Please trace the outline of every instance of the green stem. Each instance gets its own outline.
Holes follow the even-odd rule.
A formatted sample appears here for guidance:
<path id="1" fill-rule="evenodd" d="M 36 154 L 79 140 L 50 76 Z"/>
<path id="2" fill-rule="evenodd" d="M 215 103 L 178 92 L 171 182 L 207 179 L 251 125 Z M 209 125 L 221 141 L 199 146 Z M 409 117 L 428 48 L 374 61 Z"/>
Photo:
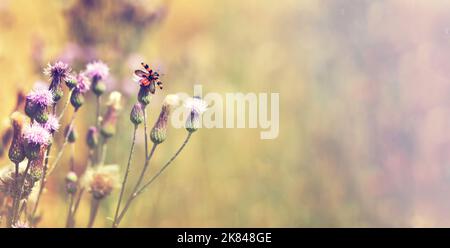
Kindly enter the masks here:
<path id="1" fill-rule="evenodd" d="M 65 103 L 64 104 L 63 108 L 59 116 L 58 115 L 58 119 L 61 120 L 63 117 L 69 105 L 70 101 L 73 91 L 73 89 L 71 89 L 69 93 L 69 95 Z M 55 110 L 56 112 L 56 109 Z"/>
<path id="2" fill-rule="evenodd" d="M 127 165 L 120 193 L 118 202 L 112 227 L 116 227 L 116 223 L 118 216 L 122 199 L 124 194 L 127 181 L 130 170 L 131 163 L 135 145 L 136 141 L 137 125 L 135 125 L 132 143 L 129 156 Z"/>
<path id="3" fill-rule="evenodd" d="M 76 109 L 69 124 L 69 127 L 67 133 L 65 137 L 64 142 L 59 152 L 56 157 L 54 162 L 53 162 L 49 172 L 48 173 L 49 176 L 56 168 L 59 162 L 62 157 L 64 150 L 64 149 L 68 143 L 69 136 L 72 131 L 75 118 L 76 118 L 77 111 Z"/>
<path id="4" fill-rule="evenodd" d="M 189 141 L 192 135 L 192 133 L 188 133 L 187 137 L 183 143 L 177 151 L 167 163 L 150 179 L 150 181 L 145 184 L 138 191 L 137 189 L 133 190 L 133 194 L 130 197 L 116 222 L 116 227 L 118 226 L 125 215 L 132 202 L 135 198 L 141 194 L 158 178 L 178 156 L 185 147 Z"/>

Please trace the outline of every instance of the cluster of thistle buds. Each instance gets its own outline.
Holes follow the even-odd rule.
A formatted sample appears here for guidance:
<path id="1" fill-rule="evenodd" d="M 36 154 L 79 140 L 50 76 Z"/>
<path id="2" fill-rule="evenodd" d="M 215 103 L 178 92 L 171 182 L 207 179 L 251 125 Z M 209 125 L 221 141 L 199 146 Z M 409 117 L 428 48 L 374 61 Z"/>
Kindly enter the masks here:
<path id="1" fill-rule="evenodd" d="M 8 207 L 8 226 L 36 225 L 34 221 L 38 206 L 40 195 L 44 190 L 47 176 L 60 164 L 60 160 L 67 145 L 72 146 L 71 162 L 64 180 L 65 190 L 70 198 L 67 227 L 75 226 L 75 217 L 79 202 L 85 191 L 91 194 L 92 204 L 88 227 L 93 226 L 100 201 L 111 195 L 114 189 L 122 188 L 113 225 L 117 227 L 132 201 L 162 173 L 182 151 L 193 133 L 200 129 L 201 117 L 208 105 L 198 97 L 189 98 L 183 103 L 188 112 L 186 123 L 187 137 L 179 149 L 150 181 L 146 183 L 143 180 L 156 147 L 162 144 L 167 138 L 169 117 L 172 111 L 181 102 L 177 95 L 167 95 L 164 100 L 159 115 L 152 128 L 147 131 L 147 121 L 146 110 L 155 92 L 155 82 L 149 80 L 150 84 L 141 84 L 136 102 L 131 109 L 130 120 L 134 126 L 134 137 L 125 176 L 121 186 L 119 182 L 119 165 L 105 165 L 106 148 L 109 140 L 118 133 L 117 124 L 122 106 L 122 95 L 118 92 L 110 92 L 105 111 L 101 111 L 101 96 L 108 90 L 106 80 L 109 75 L 109 67 L 100 61 L 88 64 L 83 72 L 74 73 L 69 65 L 59 62 L 49 65 L 43 72 L 50 78 L 50 84 L 45 87 L 35 87 L 25 98 L 23 113 L 19 110 L 11 114 L 12 137 L 8 155 L 13 164 L 6 172 L 0 174 L 0 194 L 12 199 Z M 84 141 L 89 149 L 89 161 L 83 174 L 77 174 L 74 151 L 78 136 L 74 122 L 78 110 L 85 104 L 89 91 L 97 98 L 96 123 L 88 128 Z M 136 131 L 140 125 L 145 125 L 145 156 L 143 169 L 132 193 L 123 209 L 119 211 L 126 184 L 136 138 Z M 63 144 L 54 144 L 68 105 L 73 107 L 71 120 L 63 129 L 62 135 L 64 139 Z M 20 217 L 22 213 L 21 209 L 31 207 L 24 203 L 33 192 L 39 192 L 31 216 Z M 50 155 L 52 147 L 57 151 L 53 150 L 57 155 Z M 153 147 L 150 152 L 148 145 L 152 141 Z M 58 111 L 60 105 L 65 106 Z M 35 186 L 40 185 L 39 191 Z M 65 104 L 61 102 L 65 98 Z"/>
<path id="2" fill-rule="evenodd" d="M 95 96 L 99 97 L 104 94 L 107 88 L 105 81 L 109 74 L 109 67 L 100 61 L 87 64 L 85 71 L 74 73 L 69 65 L 62 62 L 50 63 L 43 73 L 50 78 L 50 85 L 35 87 L 25 98 L 23 113 L 19 109 L 11 115 L 12 137 L 8 155 L 14 166 L 0 176 L 0 194 L 11 199 L 8 209 L 8 225 L 11 227 L 18 224 L 21 216 L 20 205 L 22 200 L 26 200 L 32 191 L 38 191 L 33 187 L 40 181 L 41 188 L 39 195 L 44 191 L 46 172 L 53 170 L 58 165 L 66 144 L 74 144 L 77 140 L 77 133 L 74 127 L 75 114 L 84 105 L 86 94 L 91 91 Z M 103 119 L 100 127 L 91 127 L 88 132 L 86 142 L 90 149 L 98 148 L 99 141 L 99 128 L 105 141 L 115 135 L 117 118 L 120 107 L 121 95 L 117 92 L 112 92 L 103 118 L 96 116 L 97 119 Z M 88 190 L 96 197 L 100 195 L 109 195 L 113 189 L 106 173 L 95 173 L 96 177 L 85 176 L 90 179 Z M 63 133 L 64 143 L 57 152 L 57 156 L 49 157 L 51 147 L 55 147 L 54 139 L 60 128 L 60 123 L 69 104 L 73 107 L 73 119 L 65 128 Z M 77 173 L 71 167 L 65 179 L 66 190 L 68 194 L 76 194 L 80 184 Z M 57 109 L 59 103 L 64 97 L 64 92 L 69 92 L 65 105 L 58 113 Z M 55 161 L 48 162 L 53 157 Z M 65 85 L 68 90 L 63 90 Z M 119 174 L 117 169 L 114 173 Z"/>

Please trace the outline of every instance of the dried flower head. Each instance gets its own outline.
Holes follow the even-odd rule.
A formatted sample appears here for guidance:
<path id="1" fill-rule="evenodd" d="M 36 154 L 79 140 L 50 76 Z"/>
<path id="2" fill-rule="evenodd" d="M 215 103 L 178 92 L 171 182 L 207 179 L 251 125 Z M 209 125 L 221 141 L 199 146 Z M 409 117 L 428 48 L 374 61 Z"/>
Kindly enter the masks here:
<path id="1" fill-rule="evenodd" d="M 120 187 L 119 180 L 120 180 L 119 169 L 118 165 L 104 165 L 106 166 L 91 167 L 86 171 L 84 176 L 82 180 L 82 185 L 87 188 L 94 198 L 99 200 L 111 194 L 112 190 L 116 188 Z"/>
<path id="2" fill-rule="evenodd" d="M 53 133 L 59 130 L 60 126 L 59 119 L 54 115 L 49 115 L 47 122 L 44 124 L 44 128 L 50 132 L 51 133 Z"/>
<path id="3" fill-rule="evenodd" d="M 87 64 L 85 72 L 88 77 L 94 81 L 98 81 L 103 80 L 109 75 L 109 68 L 106 64 L 101 61 L 96 61 L 88 64 Z"/>
<path id="4" fill-rule="evenodd" d="M 13 197 L 18 195 L 19 190 L 15 178 L 16 178 L 15 171 L 15 167 L 11 165 L 12 166 L 5 167 L 0 173 L 0 192 L 7 196 Z M 29 174 L 27 174 L 23 189 L 22 198 L 20 199 L 26 199 L 30 194 L 35 184 L 35 182 Z M 18 182 L 22 182 L 24 178 L 24 171 L 26 166 L 22 163 L 19 167 Z"/>
<path id="5" fill-rule="evenodd" d="M 179 99 L 177 95 L 167 95 L 165 99 L 158 119 L 151 131 L 150 133 L 150 137 L 153 143 L 155 144 L 159 144 L 165 141 L 165 140 L 167 136 L 167 129 L 168 119 L 172 108 L 177 105 L 179 104 Z"/>
<path id="6" fill-rule="evenodd" d="M 25 120 L 25 116 L 24 116 L 19 112 L 14 112 L 11 116 L 11 120 L 13 128 L 13 136 L 11 145 L 9 151 L 9 157 L 12 162 L 16 164 L 20 163 L 21 162 L 25 159 L 25 150 L 24 152 L 22 133 L 23 127 Z"/>

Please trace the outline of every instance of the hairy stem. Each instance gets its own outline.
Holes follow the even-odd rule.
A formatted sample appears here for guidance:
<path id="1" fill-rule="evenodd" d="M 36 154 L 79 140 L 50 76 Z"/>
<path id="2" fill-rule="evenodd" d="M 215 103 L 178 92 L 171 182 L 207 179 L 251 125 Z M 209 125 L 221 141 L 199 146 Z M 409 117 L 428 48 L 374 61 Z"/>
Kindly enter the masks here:
<path id="1" fill-rule="evenodd" d="M 132 159 L 133 154 L 136 141 L 137 125 L 135 125 L 132 143 L 129 156 L 127 165 L 120 193 L 118 201 L 112 228 L 113 227 L 116 227 L 116 223 L 119 213 L 121 203 L 125 189 L 129 173 Z"/>

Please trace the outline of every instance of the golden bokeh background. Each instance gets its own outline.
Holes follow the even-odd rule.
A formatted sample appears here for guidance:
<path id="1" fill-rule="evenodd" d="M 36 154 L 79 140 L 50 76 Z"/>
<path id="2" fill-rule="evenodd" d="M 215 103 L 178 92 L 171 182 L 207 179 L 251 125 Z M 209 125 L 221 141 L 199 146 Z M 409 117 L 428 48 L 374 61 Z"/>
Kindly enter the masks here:
<path id="1" fill-rule="evenodd" d="M 130 96 L 123 109 L 119 132 L 110 145 L 107 161 L 125 166 L 133 129 L 127 118 L 138 86 L 131 81 L 132 72 L 142 59 L 161 68 L 164 73 L 165 89 L 153 99 L 150 112 L 151 122 L 157 117 L 163 96 L 169 93 L 192 92 L 194 84 L 203 84 L 203 93 L 250 92 L 280 92 L 280 136 L 274 140 L 259 140 L 260 129 L 204 129 L 196 133 L 192 142 L 162 178 L 135 203 L 122 225 L 129 227 L 285 227 L 450 226 L 450 137 L 449 133 L 450 119 L 450 3 L 444 0 L 424 1 L 313 0 L 185 1 L 136 1 L 144 12 L 134 11 L 123 20 L 112 15 L 127 1 L 57 1 L 0 0 L 0 115 L 4 127 L 14 106 L 18 89 L 28 91 L 37 80 L 46 80 L 41 72 L 46 63 L 78 51 L 83 59 L 100 59 L 108 63 L 115 78 L 115 87 Z M 43 226 L 64 226 L 67 206 L 62 178 L 68 170 L 64 163 L 51 179 L 42 204 Z M 81 138 L 76 147 L 78 168 L 85 167 L 86 153 L 83 139 L 87 127 L 93 123 L 94 104 L 83 107 L 77 126 Z M 183 140 L 185 130 L 170 129 L 168 140 L 156 154 L 153 171 L 168 159 Z M 96 226 L 109 226 L 117 195 L 117 191 L 102 207 Z M 77 217 L 78 226 L 84 226 L 89 214 L 89 202 L 86 198 Z M 155 20 L 149 24 L 131 21 L 148 12 L 156 13 Z M 134 161 L 133 178 L 143 162 L 138 157 Z M 84 3 L 90 8 L 74 11 L 73 7 Z M 73 15 L 83 21 L 83 28 L 74 21 Z M 73 67 L 79 71 L 83 65 L 74 63 Z M 142 139 L 137 154 L 143 154 Z"/>

